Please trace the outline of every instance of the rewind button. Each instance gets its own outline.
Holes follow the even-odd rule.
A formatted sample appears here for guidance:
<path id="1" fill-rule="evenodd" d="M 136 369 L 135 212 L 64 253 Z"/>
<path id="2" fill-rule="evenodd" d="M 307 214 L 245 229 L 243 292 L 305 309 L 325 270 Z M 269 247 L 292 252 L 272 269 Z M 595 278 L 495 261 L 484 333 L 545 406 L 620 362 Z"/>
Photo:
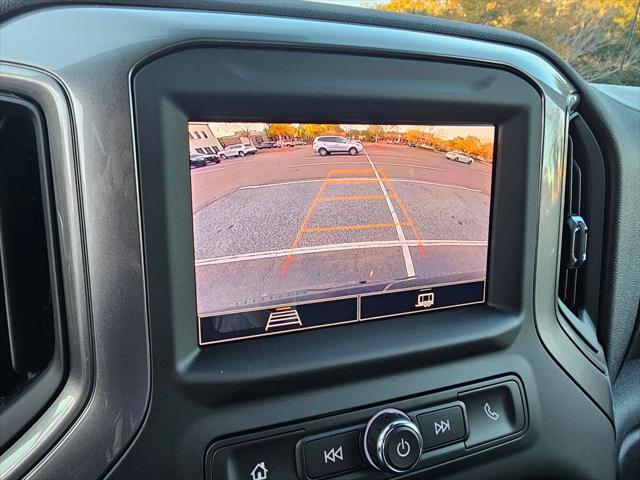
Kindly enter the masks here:
<path id="1" fill-rule="evenodd" d="M 309 441 L 304 446 L 304 454 L 305 466 L 307 474 L 311 478 L 318 478 L 359 469 L 362 465 L 362 460 L 359 443 L 360 435 L 360 431 L 350 431 L 352 432 L 343 433 Z"/>

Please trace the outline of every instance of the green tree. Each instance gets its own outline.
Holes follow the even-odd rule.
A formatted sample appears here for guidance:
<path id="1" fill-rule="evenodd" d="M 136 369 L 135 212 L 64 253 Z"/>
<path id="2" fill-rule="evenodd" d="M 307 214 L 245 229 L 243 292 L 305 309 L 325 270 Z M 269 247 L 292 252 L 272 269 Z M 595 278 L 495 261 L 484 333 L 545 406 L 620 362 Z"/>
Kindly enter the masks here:
<path id="1" fill-rule="evenodd" d="M 284 136 L 294 136 L 295 132 L 294 127 L 290 124 L 279 124 L 273 123 L 271 124 L 267 124 L 266 133 L 268 137 L 278 139 Z"/>
<path id="2" fill-rule="evenodd" d="M 318 136 L 325 135 L 339 135 L 344 134 L 344 130 L 338 125 L 334 124 L 300 124 L 297 130 L 299 136 L 305 140 L 309 141 Z"/>
<path id="3" fill-rule="evenodd" d="M 623 53 L 626 47 L 630 26 L 634 17 L 637 0 L 414 0 L 390 0 L 377 7 L 384 10 L 441 17 L 507 29 L 528 35 L 548 45 L 580 72 L 586 80 L 598 82 L 616 82 Z M 640 85 L 640 25 L 633 35 L 623 74 L 624 83 Z"/>
<path id="4" fill-rule="evenodd" d="M 369 125 L 365 134 L 365 138 L 370 141 L 377 142 L 378 142 L 378 140 L 384 136 L 384 131 L 382 127 L 378 125 Z"/>
<path id="5" fill-rule="evenodd" d="M 403 134 L 403 138 L 407 141 L 413 143 L 414 143 L 418 142 L 421 138 L 423 134 L 422 132 L 418 130 L 412 129 L 413 130 L 409 130 Z"/>

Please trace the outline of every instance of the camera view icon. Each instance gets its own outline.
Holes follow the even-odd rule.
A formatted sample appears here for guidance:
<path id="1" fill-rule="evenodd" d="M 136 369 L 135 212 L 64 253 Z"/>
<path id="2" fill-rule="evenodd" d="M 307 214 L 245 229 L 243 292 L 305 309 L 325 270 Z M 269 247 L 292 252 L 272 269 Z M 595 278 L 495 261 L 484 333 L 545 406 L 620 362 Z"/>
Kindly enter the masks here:
<path id="1" fill-rule="evenodd" d="M 290 326 L 295 325 L 302 326 L 302 321 L 296 309 L 291 307 L 279 307 L 270 313 L 265 329 L 265 333 L 271 329 L 279 327 Z"/>
<path id="2" fill-rule="evenodd" d="M 434 305 L 435 300 L 435 296 L 434 292 L 427 292 L 418 294 L 417 301 L 415 308 L 428 308 Z"/>

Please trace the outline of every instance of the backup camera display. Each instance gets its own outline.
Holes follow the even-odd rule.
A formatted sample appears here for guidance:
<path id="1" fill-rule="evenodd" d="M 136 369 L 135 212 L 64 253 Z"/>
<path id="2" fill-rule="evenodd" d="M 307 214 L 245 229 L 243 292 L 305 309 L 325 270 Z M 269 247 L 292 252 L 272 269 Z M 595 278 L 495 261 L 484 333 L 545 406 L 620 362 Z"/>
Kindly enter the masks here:
<path id="1" fill-rule="evenodd" d="M 427 125 L 276 124 L 232 122 L 190 122 L 188 126 L 199 344 L 204 345 L 382 319 L 391 322 L 398 316 L 484 302 L 485 296 L 495 129 L 491 126 Z"/>

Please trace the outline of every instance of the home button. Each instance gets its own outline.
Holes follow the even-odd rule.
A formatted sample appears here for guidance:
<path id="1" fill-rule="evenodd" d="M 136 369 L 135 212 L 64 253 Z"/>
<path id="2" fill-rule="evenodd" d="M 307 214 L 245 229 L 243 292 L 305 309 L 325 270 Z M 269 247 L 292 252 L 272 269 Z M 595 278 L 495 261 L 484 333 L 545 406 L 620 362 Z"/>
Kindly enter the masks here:
<path id="1" fill-rule="evenodd" d="M 295 450 L 296 444 L 301 437 L 300 433 L 295 433 L 280 435 L 223 447 L 216 450 L 213 455 L 211 462 L 211 479 L 216 480 L 297 480 L 295 461 Z"/>

